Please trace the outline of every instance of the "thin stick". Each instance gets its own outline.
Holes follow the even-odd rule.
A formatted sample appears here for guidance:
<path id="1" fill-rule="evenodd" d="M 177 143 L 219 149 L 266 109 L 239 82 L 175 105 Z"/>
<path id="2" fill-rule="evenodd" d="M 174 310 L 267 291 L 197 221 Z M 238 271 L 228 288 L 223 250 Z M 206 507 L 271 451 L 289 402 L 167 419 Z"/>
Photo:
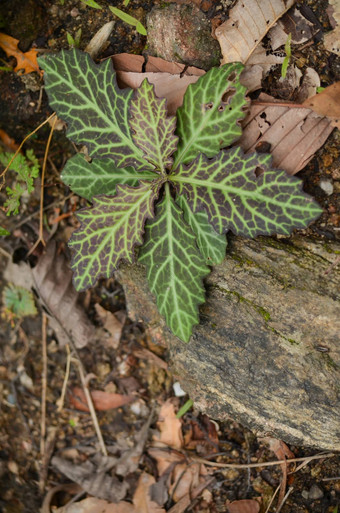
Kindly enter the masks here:
<path id="1" fill-rule="evenodd" d="M 69 195 L 50 204 L 46 206 L 43 210 L 44 212 L 60 204 L 64 203 L 69 199 L 74 196 L 74 193 L 70 193 Z M 15 224 L 14 230 L 18 228 L 24 224 L 28 221 L 29 221 L 36 216 L 40 214 L 40 209 L 39 209 L 26 217 L 20 221 L 16 226 Z"/>
<path id="2" fill-rule="evenodd" d="M 40 202 L 40 208 L 39 231 L 39 236 L 37 240 L 28 253 L 27 257 L 33 252 L 40 242 L 45 246 L 46 246 L 43 236 L 43 220 L 44 198 L 44 182 L 46 166 L 49 149 L 54 129 L 58 117 L 55 116 L 52 124 L 49 136 L 47 142 L 44 157 L 42 169 L 41 181 Z"/>
<path id="3" fill-rule="evenodd" d="M 290 494 L 294 489 L 292 486 L 287 492 L 283 499 L 281 503 L 278 507 L 275 513 L 280 513 L 285 502 L 287 501 L 288 497 Z"/>
<path id="4" fill-rule="evenodd" d="M 69 377 L 70 372 L 71 360 L 71 354 L 70 349 L 68 344 L 66 344 L 67 358 L 66 366 L 65 375 L 63 383 L 61 395 L 57 402 L 57 412 L 60 413 L 63 409 L 66 392 L 67 385 Z"/>
<path id="5" fill-rule="evenodd" d="M 51 120 L 54 116 L 56 117 L 56 113 L 54 113 L 50 116 L 42 123 L 23 139 L 15 153 L 6 167 L 3 172 L 0 173 L 0 178 L 2 178 L 3 179 L 1 184 L 0 185 L 0 192 L 5 182 L 4 178 L 7 172 L 15 158 L 16 158 L 25 142 L 35 133 L 44 125 Z"/>
<path id="6" fill-rule="evenodd" d="M 74 358 L 74 361 L 77 363 L 80 377 L 84 392 L 88 405 L 92 420 L 97 436 L 101 450 L 104 456 L 108 455 L 107 451 L 102 435 L 96 414 L 91 395 L 88 386 L 83 367 L 81 362 L 78 358 Z"/>
<path id="7" fill-rule="evenodd" d="M 268 506 L 267 507 L 265 513 L 268 513 L 271 506 L 277 494 L 281 487 L 281 483 L 280 485 L 278 485 L 273 495 L 272 496 Z"/>
<path id="8" fill-rule="evenodd" d="M 42 314 L 42 357 L 43 361 L 42 378 L 41 406 L 41 422 L 40 453 L 42 457 L 44 457 L 45 447 L 46 425 L 46 401 L 47 379 L 47 353 L 46 334 L 47 320 L 47 316 L 44 311 Z"/>
<path id="9" fill-rule="evenodd" d="M 326 453 L 324 454 L 318 454 L 313 456 L 297 458 L 281 460 L 265 462 L 261 463 L 241 464 L 226 464 L 217 462 L 213 462 L 205 459 L 193 456 L 192 459 L 199 462 L 204 463 L 205 465 L 218 467 L 219 468 L 227 468 L 242 469 L 263 467 L 280 465 L 284 463 L 288 463 L 287 464 L 296 462 L 309 460 L 310 461 L 325 458 L 335 457 L 335 453 Z"/>

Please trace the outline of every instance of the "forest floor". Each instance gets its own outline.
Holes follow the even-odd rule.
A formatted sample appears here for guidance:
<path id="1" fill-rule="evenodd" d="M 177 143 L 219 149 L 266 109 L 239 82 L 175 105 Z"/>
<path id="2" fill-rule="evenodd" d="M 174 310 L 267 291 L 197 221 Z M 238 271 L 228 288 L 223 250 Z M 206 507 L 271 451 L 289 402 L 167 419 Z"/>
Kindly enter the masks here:
<path id="1" fill-rule="evenodd" d="M 72 322 L 82 324 L 85 344 L 75 352 L 55 330 L 46 313 L 46 306 L 36 299 L 36 314 L 19 319 L 2 310 L 0 339 L 0 512 L 5 513 L 50 513 L 65 505 L 74 497 L 82 501 L 88 496 L 113 502 L 112 497 L 122 502 L 120 510 L 93 503 L 90 509 L 64 509 L 65 512 L 172 512 L 291 513 L 337 513 L 340 503 L 339 456 L 312 460 L 298 470 L 292 466 L 285 469 L 278 465 L 250 468 L 249 464 L 275 460 L 281 456 L 301 458 L 317 453 L 310 448 L 268 444 L 232 419 L 227 422 L 216 422 L 192 408 L 178 419 L 175 413 L 189 400 L 169 371 L 167 349 L 156 344 L 145 332 L 145 327 L 127 318 L 123 289 L 115 279 L 101 280 L 93 289 L 74 299 L 82 312 L 86 312 L 86 323 L 77 309 Z M 70 36 L 79 38 L 79 48 L 83 50 L 97 31 L 108 21 L 115 20 L 114 28 L 100 58 L 122 53 L 143 55 L 148 54 L 147 39 L 132 27 L 112 15 L 109 5 L 123 9 L 147 26 L 147 14 L 156 6 L 167 2 L 131 0 L 126 7 L 123 1 L 99 0 L 100 10 L 76 0 L 2 0 L 0 6 L 0 31 L 19 40 L 19 49 L 24 53 L 35 47 L 43 52 L 70 48 Z M 67 252 L 66 243 L 76 224 L 73 212 L 85 203 L 62 183 L 60 174 L 67 160 L 76 151 L 63 129 L 54 132 L 49 150 L 44 184 L 44 238 L 58 242 L 58 250 L 48 265 L 39 295 L 47 298 L 52 290 L 62 299 L 61 284 L 47 280 L 55 264 L 68 276 L 68 264 L 58 258 Z M 0 50 L 0 126 L 3 151 L 14 151 L 23 139 L 52 113 L 38 73 L 20 74 L 14 72 L 15 58 Z M 23 196 L 18 215 L 7 216 L 4 209 L 0 210 L 0 225 L 11 233 L 0 241 L 0 287 L 3 291 L 9 283 L 24 284 L 30 269 L 38 265 L 44 248 L 40 245 L 30 252 L 39 235 L 40 178 L 33 192 Z M 328 240 L 340 240 L 340 137 L 337 128 L 298 176 L 303 180 L 303 186 L 323 207 L 324 213 L 308 230 Z M 323 48 L 322 31 L 331 31 L 326 0 L 307 0 L 297 2 L 312 11 L 319 25 L 319 33 L 312 44 L 294 48 L 294 58 L 315 69 L 324 87 L 340 80 L 340 59 Z M 195 5 L 214 26 L 227 19 L 228 11 L 236 2 L 208 0 L 196 0 Z M 50 127 L 46 124 L 26 142 L 25 150 L 31 149 L 42 167 Z M 277 97 L 280 69 L 278 65 L 263 82 L 262 91 Z M 95 413 L 89 413 L 84 393 L 89 389 L 94 392 Z M 167 455 L 157 453 L 159 441 L 169 447 Z M 156 482 L 151 501 L 142 495 Z M 207 460 L 211 459 L 231 467 L 210 466 Z M 6 185 L 13 185 L 15 177 L 10 171 Z M 276 498 L 289 490 L 280 507 Z M 170 468 L 160 481 L 160 468 Z M 6 199 L 6 192 L 1 190 L 1 205 Z M 270 507 L 270 502 L 275 490 L 280 490 Z M 107 483 L 97 469 L 104 469 Z M 103 480 L 96 483 L 99 472 Z"/>

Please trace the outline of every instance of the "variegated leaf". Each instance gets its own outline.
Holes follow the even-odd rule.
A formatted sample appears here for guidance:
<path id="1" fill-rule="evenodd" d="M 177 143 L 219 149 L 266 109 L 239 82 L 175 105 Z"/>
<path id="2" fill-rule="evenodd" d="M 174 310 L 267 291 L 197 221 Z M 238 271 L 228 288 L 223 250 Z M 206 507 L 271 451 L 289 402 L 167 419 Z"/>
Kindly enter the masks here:
<path id="1" fill-rule="evenodd" d="M 195 242 L 195 236 L 184 220 L 182 212 L 171 197 L 168 183 L 166 189 L 164 199 L 158 204 L 155 218 L 146 224 L 145 242 L 140 251 L 139 261 L 146 265 L 149 285 L 151 290 L 156 296 L 156 300 L 159 311 L 165 317 L 166 321 L 172 332 L 184 341 L 188 341 L 191 335 L 193 326 L 199 322 L 198 305 L 204 302 L 205 292 L 202 279 L 209 273 L 209 269 L 204 263 L 204 259 L 200 253 Z"/>
<path id="2" fill-rule="evenodd" d="M 181 166 L 179 170 L 170 177 L 177 187 L 179 193 L 186 195 L 190 206 L 194 212 L 204 209 L 207 213 L 210 221 L 217 232 L 222 234 L 229 230 L 241 235 L 252 237 L 261 234 L 289 234 L 295 228 L 304 227 L 321 214 L 322 210 L 312 198 L 301 190 L 301 181 L 294 177 L 287 175 L 285 171 L 270 169 L 271 155 L 254 153 L 246 155 L 238 146 L 228 150 L 222 151 L 212 160 L 201 154 L 188 166 Z M 256 177 L 260 168 L 264 172 Z"/>
<path id="3" fill-rule="evenodd" d="M 45 71 L 44 76 L 45 86 L 50 105 L 56 112 L 60 118 L 68 124 L 67 135 L 75 143 L 87 145 L 91 158 L 111 158 L 118 168 L 132 166 L 138 169 L 150 170 L 154 167 L 143 158 L 142 150 L 135 145 L 130 132 L 129 121 L 129 104 L 133 91 L 129 89 L 119 89 L 110 59 L 97 65 L 92 60 L 89 55 L 76 49 L 62 51 L 55 55 L 49 55 L 39 58 L 39 65 Z"/>
<path id="4" fill-rule="evenodd" d="M 166 104 L 166 100 L 157 98 L 154 92 L 154 86 L 145 79 L 139 88 L 135 92 L 130 104 L 130 112 L 132 117 L 130 120 L 130 125 L 134 132 L 133 139 L 136 145 L 143 150 L 144 158 L 156 167 L 162 174 L 166 173 L 165 169 L 171 166 L 172 162 L 171 155 L 175 152 L 177 145 L 178 137 L 173 134 L 176 127 L 176 120 L 175 116 L 167 116 Z"/>
<path id="5" fill-rule="evenodd" d="M 72 266 L 74 273 L 74 283 L 77 290 L 83 290 L 94 285 L 99 277 L 110 277 L 118 265 L 121 259 L 125 259 L 129 262 L 133 262 L 134 247 L 141 244 L 145 221 L 154 217 L 153 204 L 158 195 L 161 182 L 152 184 L 142 181 L 138 187 L 123 186 L 117 185 L 117 196 L 98 196 L 93 198 L 93 206 L 79 211 L 77 215 L 81 223 L 80 227 L 72 234 L 69 244 L 73 251 Z"/>

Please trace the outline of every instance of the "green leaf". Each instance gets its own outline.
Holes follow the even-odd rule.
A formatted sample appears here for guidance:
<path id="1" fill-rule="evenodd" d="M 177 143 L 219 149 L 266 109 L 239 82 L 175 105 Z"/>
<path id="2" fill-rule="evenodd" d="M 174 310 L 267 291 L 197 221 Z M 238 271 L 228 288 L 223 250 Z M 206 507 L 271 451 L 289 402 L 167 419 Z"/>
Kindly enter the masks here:
<path id="1" fill-rule="evenodd" d="M 134 93 L 130 106 L 130 113 L 132 117 L 130 120 L 130 127 L 134 130 L 133 139 L 136 145 L 142 149 L 145 160 L 146 159 L 164 174 L 166 174 L 165 168 L 171 166 L 172 162 L 171 156 L 176 150 L 178 139 L 174 134 L 176 126 L 176 120 L 175 116 L 167 117 L 166 100 L 157 98 L 154 92 L 154 86 L 145 79 L 140 87 Z"/>
<path id="2" fill-rule="evenodd" d="M 187 413 L 188 410 L 191 409 L 194 403 L 192 399 L 188 399 L 184 404 L 179 410 L 176 415 L 176 418 L 180 418 L 183 417 L 184 414 Z"/>
<path id="3" fill-rule="evenodd" d="M 295 228 L 304 227 L 321 214 L 322 210 L 309 196 L 301 191 L 301 181 L 294 177 L 287 175 L 285 171 L 270 169 L 271 155 L 254 153 L 245 155 L 239 146 L 228 150 L 222 151 L 213 159 L 209 159 L 201 154 L 188 166 L 181 166 L 177 174 L 173 173 L 170 178 L 177 186 L 179 193 L 186 195 L 191 209 L 195 212 L 204 209 L 208 214 L 209 220 L 218 233 L 224 233 L 230 229 L 237 234 L 252 237 L 260 234 L 269 235 L 274 233 L 289 234 Z M 259 168 L 265 172 L 257 177 Z"/>
<path id="4" fill-rule="evenodd" d="M 40 166 L 37 158 L 34 154 L 33 150 L 26 150 L 26 156 L 19 153 L 15 158 L 11 164 L 9 169 L 17 173 L 17 179 L 22 181 L 26 183 L 27 189 L 30 194 L 34 190 L 33 179 L 39 175 Z M 13 156 L 13 153 L 5 152 L 0 154 L 0 163 L 6 167 Z"/>
<path id="5" fill-rule="evenodd" d="M 147 35 L 147 32 L 145 28 L 140 21 L 123 11 L 118 8 L 110 6 L 109 5 L 109 9 L 120 19 L 130 25 L 135 26 L 137 31 L 142 35 Z"/>
<path id="6" fill-rule="evenodd" d="M 81 0 L 81 2 L 87 6 L 97 9 L 102 9 L 102 7 L 94 0 Z"/>
<path id="7" fill-rule="evenodd" d="M 158 176 L 153 171 L 137 171 L 132 168 L 117 169 L 111 159 L 95 159 L 90 163 L 86 160 L 82 154 L 77 154 L 68 160 L 62 172 L 61 178 L 66 185 L 70 186 L 75 193 L 91 201 L 93 196 L 105 194 L 110 196 L 115 194 L 117 184 L 126 184 L 132 186 L 138 185 L 138 181 L 142 179 L 151 181 Z"/>
<path id="8" fill-rule="evenodd" d="M 184 220 L 182 212 L 171 197 L 168 184 L 166 184 L 164 198 L 157 206 L 155 218 L 147 223 L 145 233 L 145 242 L 141 249 L 139 258 L 140 262 L 146 265 L 149 285 L 151 290 L 156 296 L 157 305 L 160 313 L 165 316 L 166 322 L 172 332 L 184 341 L 188 341 L 191 335 L 193 326 L 199 322 L 198 307 L 204 300 L 205 292 L 203 284 L 203 279 L 209 272 L 197 247 L 194 234 Z"/>
<path id="9" fill-rule="evenodd" d="M 10 232 L 6 229 L 0 226 L 0 236 L 6 236 L 10 235 Z"/>
<path id="10" fill-rule="evenodd" d="M 186 199 L 183 195 L 177 195 L 176 199 L 176 203 L 180 206 L 183 211 L 185 220 L 189 225 L 196 236 L 198 248 L 205 259 L 208 265 L 213 265 L 221 263 L 225 257 L 226 253 L 227 240 L 225 234 L 221 235 L 217 233 L 209 222 L 208 216 L 206 212 L 202 210 L 195 213 L 191 210 Z"/>
<path id="11" fill-rule="evenodd" d="M 67 136 L 76 143 L 88 145 L 90 157 L 105 158 L 111 158 L 118 167 L 127 167 L 132 166 L 136 169 L 150 170 L 154 167 L 143 158 L 142 151 L 133 142 L 129 125 L 129 104 L 133 91 L 129 89 L 119 89 L 111 61 L 107 60 L 97 65 L 92 60 L 89 55 L 76 49 L 62 51 L 56 55 L 48 55 L 38 59 L 40 67 L 45 70 L 44 79 L 50 105 L 68 125 Z"/>
<path id="12" fill-rule="evenodd" d="M 9 198 L 5 201 L 4 206 L 6 208 L 7 212 L 7 216 L 11 215 L 11 214 L 15 215 L 18 214 L 20 206 L 20 201 L 21 197 L 25 192 L 25 190 L 20 183 L 16 183 L 13 189 L 9 188 L 11 187 L 6 187 L 6 191 Z"/>
<path id="13" fill-rule="evenodd" d="M 177 111 L 177 128 L 176 133 L 180 139 L 174 158 L 175 162 L 174 169 L 180 164 L 190 163 L 201 151 L 209 157 L 215 156 L 221 148 L 229 146 L 241 136 L 242 131 L 239 121 L 244 118 L 247 101 L 245 97 L 246 88 L 240 84 L 239 78 L 244 66 L 238 62 L 234 64 L 227 64 L 219 68 L 213 68 L 199 79 L 195 84 L 189 85 L 184 96 L 183 104 Z"/>
<path id="14" fill-rule="evenodd" d="M 32 293 L 28 290 L 22 287 L 17 286 L 10 284 L 4 288 L 2 296 L 3 303 L 6 311 L 12 313 L 16 317 L 20 318 L 31 315 L 36 315 L 37 311 L 34 303 L 34 299 Z"/>
<path id="15" fill-rule="evenodd" d="M 93 198 L 93 207 L 81 209 L 77 215 L 82 225 L 73 234 L 68 244 L 74 252 L 72 263 L 72 267 L 74 271 L 74 282 L 76 290 L 83 290 L 94 285 L 97 279 L 102 276 L 109 278 L 117 267 L 120 260 L 125 259 L 131 263 L 134 255 L 134 246 L 142 244 L 142 236 L 146 219 L 153 217 L 153 204 L 158 195 L 162 181 L 152 183 L 141 181 L 140 185 L 136 188 L 125 185 L 117 185 L 117 196 L 98 196 Z"/>

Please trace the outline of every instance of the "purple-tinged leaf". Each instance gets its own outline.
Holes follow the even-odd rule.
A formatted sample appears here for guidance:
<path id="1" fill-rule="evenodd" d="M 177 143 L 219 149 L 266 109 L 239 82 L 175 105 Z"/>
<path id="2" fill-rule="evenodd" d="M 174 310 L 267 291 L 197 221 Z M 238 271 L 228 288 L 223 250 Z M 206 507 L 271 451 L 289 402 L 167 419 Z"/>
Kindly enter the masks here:
<path id="1" fill-rule="evenodd" d="M 298 179 L 290 176 L 284 171 L 270 168 L 271 157 L 267 154 L 260 154 L 254 153 L 246 155 L 238 146 L 226 151 L 221 151 L 214 159 L 209 159 L 201 153 L 189 166 L 182 166 L 169 177 L 177 187 L 179 193 L 186 195 L 191 209 L 195 212 L 205 209 L 210 222 L 218 233 L 224 233 L 230 229 L 236 234 L 252 237 L 262 234 L 267 235 L 276 233 L 283 234 L 289 234 L 295 228 L 305 227 L 320 215 L 322 211 L 309 195 L 301 191 L 302 182 Z"/>
<path id="2" fill-rule="evenodd" d="M 117 196 L 98 196 L 93 198 L 93 206 L 79 211 L 77 215 L 82 225 L 74 232 L 70 240 L 69 245 L 73 251 L 72 268 L 74 272 L 74 282 L 76 290 L 83 290 L 94 285 L 99 277 L 110 277 L 118 265 L 121 259 L 125 259 L 129 262 L 133 261 L 135 245 L 141 245 L 146 220 L 154 217 L 153 203 L 158 196 L 162 181 L 151 183 L 142 180 L 138 187 L 125 186 L 117 185 Z"/>
<path id="3" fill-rule="evenodd" d="M 172 160 L 171 155 L 175 152 L 177 145 L 178 137 L 173 134 L 176 127 L 176 120 L 175 116 L 167 117 L 166 100 L 157 98 L 154 92 L 154 86 L 145 79 L 139 88 L 135 92 L 130 104 L 130 113 L 132 117 L 130 120 L 130 125 L 134 132 L 133 139 L 136 145 L 142 149 L 144 158 L 156 167 L 163 175 L 167 172 L 164 170 L 172 165 Z"/>

